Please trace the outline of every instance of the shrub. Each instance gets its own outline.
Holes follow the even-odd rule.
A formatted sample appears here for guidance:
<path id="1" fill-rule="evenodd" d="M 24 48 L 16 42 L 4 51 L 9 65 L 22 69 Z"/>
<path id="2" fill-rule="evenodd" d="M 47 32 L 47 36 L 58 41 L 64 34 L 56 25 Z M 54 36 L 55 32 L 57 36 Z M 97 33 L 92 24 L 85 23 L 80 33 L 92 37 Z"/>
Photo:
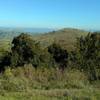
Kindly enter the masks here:
<path id="1" fill-rule="evenodd" d="M 60 47 L 62 46 L 59 45 L 54 43 L 48 47 L 48 51 L 52 56 L 55 62 L 58 64 L 59 68 L 64 70 L 65 67 L 67 67 L 68 58 L 68 54 L 67 50 L 66 50 Z"/>

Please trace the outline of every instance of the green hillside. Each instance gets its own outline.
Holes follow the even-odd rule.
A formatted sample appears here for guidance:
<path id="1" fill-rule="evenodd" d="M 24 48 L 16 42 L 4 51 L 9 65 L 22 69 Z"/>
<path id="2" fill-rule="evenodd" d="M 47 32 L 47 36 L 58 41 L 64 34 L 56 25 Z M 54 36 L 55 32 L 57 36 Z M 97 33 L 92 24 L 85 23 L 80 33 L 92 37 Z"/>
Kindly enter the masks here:
<path id="1" fill-rule="evenodd" d="M 0 100 L 28 100 L 81 100 L 100 100 L 100 61 L 99 63 L 100 57 L 100 34 L 96 33 L 92 33 L 88 34 L 88 32 L 82 30 L 74 29 L 70 29 L 66 28 L 68 29 L 63 29 L 56 31 L 51 32 L 42 34 L 31 34 L 31 35 L 23 33 L 16 37 L 15 38 L 15 34 L 13 34 L 14 38 L 8 38 L 13 36 L 6 34 L 5 37 L 0 39 L 0 72 L 1 70 L 0 77 Z M 76 51 L 71 52 L 74 48 L 75 50 L 75 44 L 76 46 Z M 77 40 L 77 44 L 76 44 L 76 40 L 78 37 L 82 37 Z"/>

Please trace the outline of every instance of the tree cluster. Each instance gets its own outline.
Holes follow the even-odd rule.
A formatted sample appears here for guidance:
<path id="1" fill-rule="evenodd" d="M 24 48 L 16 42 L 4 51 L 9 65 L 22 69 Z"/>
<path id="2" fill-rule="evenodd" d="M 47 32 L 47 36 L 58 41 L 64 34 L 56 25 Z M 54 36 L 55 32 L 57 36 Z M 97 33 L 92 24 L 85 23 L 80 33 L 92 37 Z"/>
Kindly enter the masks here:
<path id="1" fill-rule="evenodd" d="M 46 48 L 43 48 L 40 44 L 39 42 L 33 40 L 31 35 L 26 34 L 22 33 L 22 34 L 14 38 L 12 42 L 11 52 L 9 52 L 3 57 L 1 62 L 0 67 L 1 70 L 8 66 L 14 67 L 26 65 L 24 64 L 32 64 L 34 68 L 40 67 L 44 67 L 42 66 L 47 67 L 57 67 L 58 65 L 59 69 L 61 66 L 62 68 L 67 66 L 67 61 L 68 55 L 67 50 L 63 50 L 60 46 L 56 44 L 52 44 L 52 45 Z"/>

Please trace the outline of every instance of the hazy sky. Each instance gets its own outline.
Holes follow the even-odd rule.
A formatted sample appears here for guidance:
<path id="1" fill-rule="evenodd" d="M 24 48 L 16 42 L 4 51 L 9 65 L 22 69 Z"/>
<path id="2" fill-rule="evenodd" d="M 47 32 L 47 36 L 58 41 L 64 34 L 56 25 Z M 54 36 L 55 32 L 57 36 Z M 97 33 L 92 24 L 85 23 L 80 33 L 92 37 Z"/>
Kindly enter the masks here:
<path id="1" fill-rule="evenodd" d="M 72 27 L 90 29 L 100 29 L 100 0 L 0 0 L 0 26 L 13 27 L 33 27 L 55 28 Z"/>

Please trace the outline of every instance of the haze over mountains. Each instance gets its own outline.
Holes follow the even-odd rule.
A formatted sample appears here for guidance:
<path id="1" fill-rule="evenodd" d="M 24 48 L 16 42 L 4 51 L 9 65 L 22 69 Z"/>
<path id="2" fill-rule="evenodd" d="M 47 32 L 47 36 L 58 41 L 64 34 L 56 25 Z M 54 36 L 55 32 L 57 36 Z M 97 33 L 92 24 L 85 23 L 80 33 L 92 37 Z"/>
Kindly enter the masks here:
<path id="1" fill-rule="evenodd" d="M 52 31 L 54 29 L 46 28 L 20 28 L 14 27 L 16 28 L 10 27 L 0 27 L 0 30 L 5 31 L 11 31 L 24 32 L 31 32 L 35 33 L 33 32 L 38 33 L 42 33 Z"/>
<path id="2" fill-rule="evenodd" d="M 9 38 L 7 39 L 11 38 L 10 39 L 21 34 L 22 33 L 27 33 L 32 35 L 43 34 L 47 33 L 46 34 L 48 33 L 51 34 L 53 33 L 54 34 L 55 33 L 59 35 L 59 32 L 61 35 L 61 32 L 63 36 L 63 33 L 68 33 L 66 34 L 73 33 L 74 34 L 78 32 L 78 33 L 82 33 L 79 31 L 83 31 L 85 30 L 71 28 L 57 29 L 43 28 L 19 28 L 5 27 L 0 27 L 0 38 Z"/>
<path id="3" fill-rule="evenodd" d="M 25 33 L 34 34 L 45 33 L 53 31 L 53 29 L 45 28 L 18 28 L 4 27 L 0 27 L 0 38 L 5 38 L 5 37 L 9 38 L 13 38 L 15 36 L 19 35 L 21 33 Z"/>
<path id="4" fill-rule="evenodd" d="M 21 33 L 28 33 L 33 35 L 34 34 L 39 34 L 48 33 L 53 31 L 57 31 L 59 29 L 45 28 L 19 28 L 5 27 L 0 27 L 0 38 L 4 38 L 7 37 L 7 38 L 11 38 L 20 34 Z M 70 30 L 74 28 L 66 28 L 67 30 L 71 29 Z"/>

